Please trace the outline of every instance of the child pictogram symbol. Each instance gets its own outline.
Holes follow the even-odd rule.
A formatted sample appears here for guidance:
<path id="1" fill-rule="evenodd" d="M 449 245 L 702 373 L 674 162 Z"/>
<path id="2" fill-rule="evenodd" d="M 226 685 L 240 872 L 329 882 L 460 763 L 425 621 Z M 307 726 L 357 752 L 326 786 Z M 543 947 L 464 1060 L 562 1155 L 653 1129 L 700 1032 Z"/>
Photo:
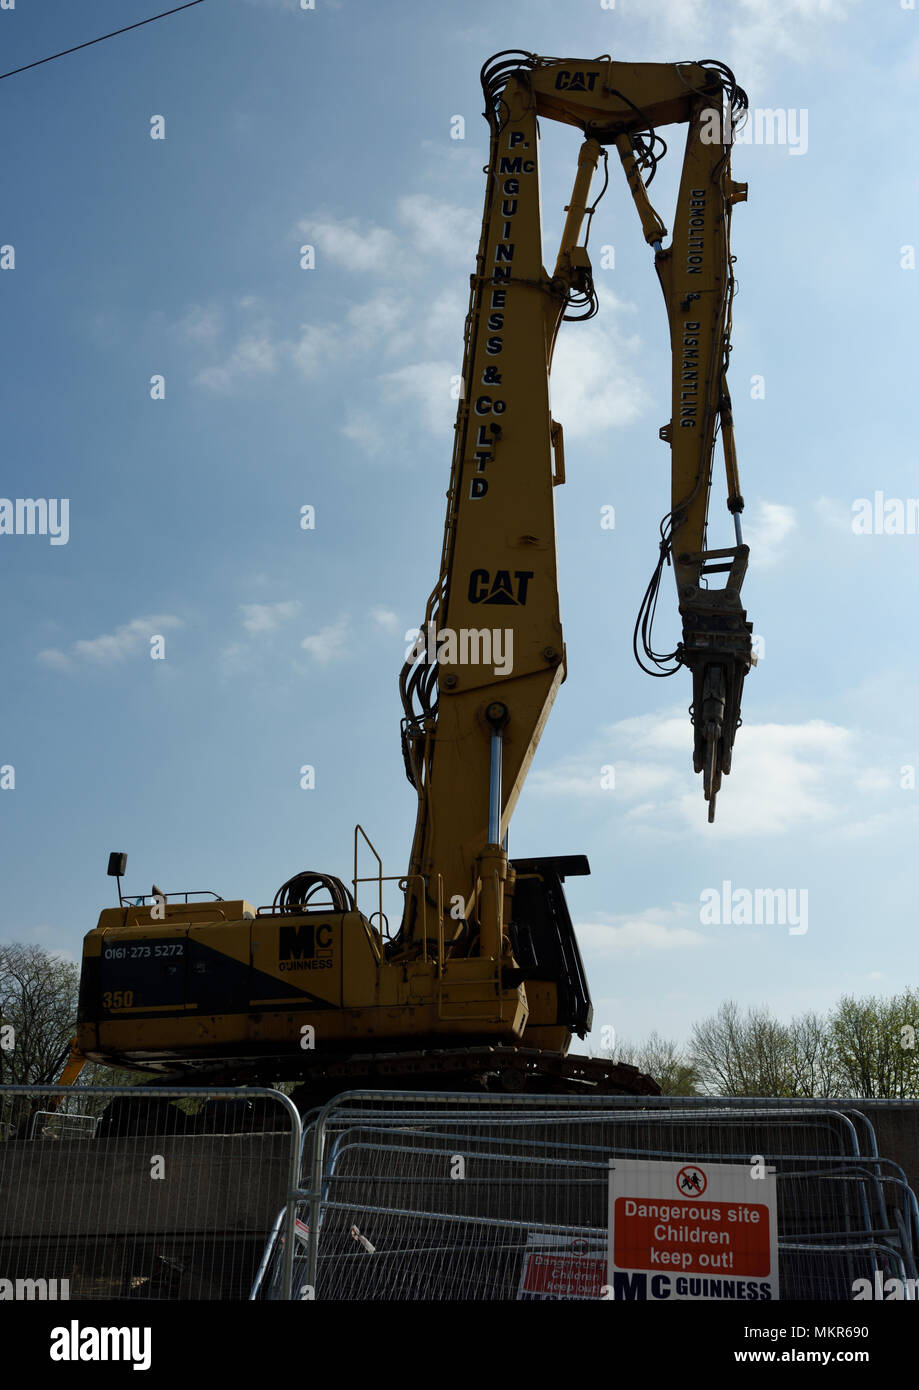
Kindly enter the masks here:
<path id="1" fill-rule="evenodd" d="M 707 1187 L 707 1180 L 703 1171 L 695 1166 L 685 1166 L 677 1173 L 677 1188 L 682 1195 L 701 1196 Z"/>

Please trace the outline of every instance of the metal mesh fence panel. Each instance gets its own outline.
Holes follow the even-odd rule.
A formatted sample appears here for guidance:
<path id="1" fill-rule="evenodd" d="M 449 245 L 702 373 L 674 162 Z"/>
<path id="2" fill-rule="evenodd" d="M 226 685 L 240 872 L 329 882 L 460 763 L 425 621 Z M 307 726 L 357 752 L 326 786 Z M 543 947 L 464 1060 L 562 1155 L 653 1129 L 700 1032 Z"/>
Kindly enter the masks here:
<path id="1" fill-rule="evenodd" d="M 195 1300 L 246 1299 L 278 1209 L 288 1203 L 296 1178 L 301 1140 L 300 1116 L 286 1096 L 271 1090 L 112 1087 L 70 1088 L 0 1087 L 0 1109 L 6 1129 L 0 1132 L 0 1274 L 4 1298 L 28 1298 Z"/>
<path id="2" fill-rule="evenodd" d="M 312 1118 L 305 1131 L 292 1296 L 360 1300 L 596 1298 L 606 1282 L 608 1176 L 610 1159 L 750 1164 L 757 1160 L 776 1170 L 780 1298 L 848 1301 L 856 1279 L 915 1280 L 919 1206 L 899 1164 L 878 1154 L 874 1128 L 858 1102 L 606 1097 L 595 1099 L 402 1093 L 343 1094 Z M 287 1227 L 280 1217 L 253 1294 L 272 1298 Z M 919 1136 L 919 1108 L 900 1105 L 909 1142 Z"/>

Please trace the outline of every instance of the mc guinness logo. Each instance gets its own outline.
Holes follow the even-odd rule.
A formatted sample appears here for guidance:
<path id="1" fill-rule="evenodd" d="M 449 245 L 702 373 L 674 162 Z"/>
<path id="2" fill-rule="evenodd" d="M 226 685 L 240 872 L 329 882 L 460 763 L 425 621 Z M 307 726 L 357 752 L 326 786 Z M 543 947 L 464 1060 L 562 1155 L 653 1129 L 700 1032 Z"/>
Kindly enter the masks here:
<path id="1" fill-rule="evenodd" d="M 297 926 L 279 927 L 279 970 L 284 971 L 331 968 L 333 951 L 333 928 L 327 923 L 305 923 Z"/>

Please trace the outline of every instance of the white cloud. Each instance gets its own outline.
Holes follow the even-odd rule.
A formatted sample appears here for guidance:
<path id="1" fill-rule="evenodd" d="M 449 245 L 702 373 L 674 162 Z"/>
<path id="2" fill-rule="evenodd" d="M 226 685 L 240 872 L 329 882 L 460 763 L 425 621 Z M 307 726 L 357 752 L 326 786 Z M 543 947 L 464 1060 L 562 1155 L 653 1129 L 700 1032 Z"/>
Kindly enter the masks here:
<path id="1" fill-rule="evenodd" d="M 451 398 L 452 378 L 458 370 L 447 360 L 412 364 L 383 375 L 380 379 L 383 398 L 390 403 L 415 403 L 419 408 L 420 423 L 432 433 L 444 436 L 451 432 L 456 415 L 456 401 Z"/>
<path id="2" fill-rule="evenodd" d="M 744 87 L 763 82 L 772 64 L 785 58 L 802 64 L 825 49 L 829 24 L 844 21 L 859 0 L 739 0 L 731 15 L 729 43 L 738 80 Z M 718 5 L 719 20 L 723 13 Z"/>
<path id="3" fill-rule="evenodd" d="M 797 725 L 747 724 L 738 732 L 734 750 L 734 770 L 724 781 L 719 795 L 717 815 L 722 834 L 733 836 L 782 834 L 806 825 L 827 825 L 845 817 L 845 794 L 851 787 L 856 738 L 852 730 L 817 720 Z M 695 779 L 699 785 L 681 798 L 680 809 L 687 822 L 698 821 L 701 778 Z"/>
<path id="4" fill-rule="evenodd" d="M 613 916 L 602 922 L 577 924 L 575 929 L 582 952 L 603 956 L 625 953 L 636 955 L 649 951 L 655 952 L 692 949 L 697 949 L 707 944 L 705 935 L 698 929 L 698 908 L 694 915 L 686 905 L 676 904 L 669 908 L 649 908 L 635 914 L 621 914 Z"/>
<path id="5" fill-rule="evenodd" d="M 261 376 L 271 375 L 276 371 L 278 363 L 278 348 L 268 335 L 264 333 L 260 335 L 246 334 L 238 342 L 231 355 L 224 363 L 204 368 L 198 372 L 194 379 L 195 383 L 202 385 L 220 394 L 227 394 L 239 381 Z"/>
<path id="6" fill-rule="evenodd" d="M 317 268 L 324 258 L 349 270 L 381 272 L 396 269 L 400 254 L 400 240 L 390 229 L 373 224 L 363 227 L 358 218 L 338 219 L 327 217 L 309 217 L 298 222 L 298 229 L 306 239 L 306 244 L 315 245 L 317 252 Z"/>
<path id="7" fill-rule="evenodd" d="M 292 366 L 306 378 L 314 377 L 323 367 L 361 353 L 399 357 L 425 350 L 439 360 L 446 350 L 455 350 L 455 359 L 442 365 L 439 361 L 408 364 L 368 382 L 368 394 L 376 387 L 382 403 L 420 402 L 422 426 L 438 433 L 450 427 L 455 416 L 455 402 L 450 397 L 451 378 L 459 372 L 466 301 L 453 289 L 432 289 L 425 313 L 420 320 L 403 288 L 383 287 L 350 306 L 336 322 L 304 322 L 296 333 L 279 334 L 255 295 L 238 296 L 231 307 L 238 323 L 221 360 L 202 366 L 193 377 L 195 384 L 223 396 L 245 383 L 274 376 L 282 367 Z M 402 268 L 409 245 L 429 258 L 474 264 L 478 215 L 425 194 L 403 196 L 396 209 L 405 231 L 399 232 L 354 218 L 308 217 L 298 224 L 299 232 L 317 248 L 317 255 L 356 271 L 381 273 Z M 215 350 L 224 334 L 222 310 L 193 304 L 176 326 L 192 346 Z M 381 452 L 384 437 L 371 409 L 350 411 L 342 432 L 372 456 Z M 440 370 L 444 396 L 434 378 Z"/>
<path id="8" fill-rule="evenodd" d="M 392 428 L 386 424 L 385 408 L 407 404 L 416 410 L 421 427 L 443 437 L 452 429 L 457 405 L 452 393 L 460 368 L 465 303 L 457 292 L 448 289 L 432 297 L 422 323 L 413 322 L 409 301 L 387 290 L 382 290 L 368 300 L 352 306 L 347 317 L 351 332 L 347 343 L 351 351 L 381 349 L 391 356 L 426 347 L 435 357 L 432 361 L 412 363 L 375 377 L 380 404 L 378 410 L 353 406 L 348 412 L 341 432 L 372 458 L 391 453 Z M 453 346 L 457 356 L 451 361 L 442 355 Z"/>
<path id="9" fill-rule="evenodd" d="M 48 648 L 39 652 L 36 659 L 42 664 L 52 669 L 63 670 L 67 670 L 71 668 L 71 661 L 63 652 L 55 648 Z"/>
<path id="10" fill-rule="evenodd" d="M 95 638 L 78 640 L 71 646 L 69 654 L 55 648 L 46 649 L 38 653 L 37 660 L 51 669 L 66 670 L 81 664 L 112 666 L 135 654 L 148 644 L 150 637 L 181 626 L 181 619 L 170 615 L 154 615 L 147 617 L 138 617 L 117 628 L 114 633 L 103 634 Z"/>
<path id="11" fill-rule="evenodd" d="M 732 773 L 724 778 L 718 797 L 715 831 L 720 837 L 793 834 L 802 826 L 839 828 L 852 822 L 854 812 L 868 793 L 883 795 L 894 783 L 872 772 L 878 761 L 856 730 L 819 720 L 796 724 L 744 723 L 736 736 Z M 530 787 L 543 796 L 589 799 L 593 814 L 601 814 L 604 806 L 611 817 L 644 834 L 685 834 L 685 828 L 710 835 L 700 777 L 692 772 L 693 732 L 685 712 L 663 712 L 626 719 L 601 729 L 585 750 L 531 776 Z M 602 789 L 600 777 L 603 765 L 615 767 L 615 788 Z"/>
<path id="12" fill-rule="evenodd" d="M 284 601 L 271 604 L 241 604 L 239 610 L 242 616 L 243 627 L 251 634 L 258 634 L 276 631 L 283 622 L 296 616 L 300 609 L 300 603 L 296 601 Z"/>
<path id="13" fill-rule="evenodd" d="M 411 316 L 411 306 L 406 296 L 385 288 L 365 301 L 352 305 L 346 318 L 353 331 L 353 339 L 356 347 L 366 350 L 380 345 L 389 353 L 403 351 L 418 339 L 416 333 L 407 329 Z"/>
<path id="14" fill-rule="evenodd" d="M 853 816 L 833 828 L 836 842 L 860 842 L 860 850 L 864 853 L 864 842 L 870 839 L 892 842 L 898 835 L 908 834 L 914 840 L 914 831 L 919 815 L 919 809 L 914 801 L 904 805 L 902 793 L 898 793 L 899 801 L 894 810 L 878 811 L 860 818 L 855 814 L 857 807 L 853 808 Z"/>
<path id="15" fill-rule="evenodd" d="M 433 293 L 420 323 L 411 301 L 404 293 L 384 287 L 366 300 L 352 304 L 347 313 L 347 325 L 351 330 L 338 346 L 351 351 L 367 351 L 382 348 L 389 356 L 424 347 L 436 352 L 454 347 L 459 362 L 462 346 L 462 335 L 466 304 L 457 292 L 449 289 Z"/>
<path id="16" fill-rule="evenodd" d="M 442 201 L 424 193 L 403 196 L 398 205 L 398 214 L 401 221 L 409 230 L 415 249 L 422 254 L 439 256 L 452 263 L 467 266 L 474 265 L 481 224 L 481 213 Z"/>
<path id="17" fill-rule="evenodd" d="M 769 567 L 777 563 L 782 557 L 784 543 L 798 525 L 795 508 L 782 504 L 760 501 L 743 514 L 744 541 L 750 546 L 751 564 L 760 568 Z"/>
<path id="18" fill-rule="evenodd" d="M 300 337 L 296 342 L 278 344 L 279 352 L 289 357 L 297 369 L 306 377 L 310 377 L 340 352 L 342 345 L 341 337 L 333 327 L 327 325 L 305 324 L 300 331 Z"/>
<path id="19" fill-rule="evenodd" d="M 326 665 L 344 655 L 349 634 L 349 619 L 345 616 L 321 629 L 317 634 L 308 636 L 302 640 L 301 647 L 309 653 L 319 664 Z"/>
<path id="20" fill-rule="evenodd" d="M 244 643 L 231 643 L 222 649 L 219 655 L 221 674 L 224 677 L 238 676 L 254 668 L 256 664 L 254 660 L 251 646 Z"/>
<path id="21" fill-rule="evenodd" d="M 423 324 L 421 325 L 423 341 L 432 351 L 439 352 L 455 350 L 457 363 L 461 361 L 464 321 L 468 303 L 457 291 L 445 290 L 434 295 L 427 306 Z"/>
<path id="22" fill-rule="evenodd" d="M 826 49 L 832 26 L 844 21 L 860 0 L 735 0 L 727 7 L 723 0 L 700 0 L 690 7 L 684 0 L 654 0 L 653 13 L 636 8 L 638 21 L 646 19 L 650 27 L 648 60 L 672 61 L 674 50 L 680 47 L 697 53 L 708 48 L 731 66 L 741 86 L 751 91 L 765 83 L 772 68 L 784 60 L 807 64 Z"/>
<path id="23" fill-rule="evenodd" d="M 554 356 L 551 379 L 552 414 L 563 424 L 567 438 L 592 437 L 606 430 L 627 425 L 640 417 L 649 402 L 649 393 L 633 366 L 639 347 L 638 337 L 623 337 L 613 322 L 592 321 L 578 326 L 575 332 L 560 334 Z"/>
<path id="24" fill-rule="evenodd" d="M 617 792 L 622 796 L 632 798 L 675 789 L 680 779 L 673 769 L 621 758 L 614 758 L 611 752 L 605 760 L 598 761 L 598 752 L 577 755 L 561 760 L 553 769 L 532 771 L 527 785 L 529 793 L 553 798 L 571 796 L 581 799 L 597 797 L 605 799 Z M 609 774 L 602 771 L 613 767 L 614 786 L 604 786 L 603 777 L 610 781 Z"/>
<path id="25" fill-rule="evenodd" d="M 394 356 L 443 342 L 447 320 L 456 337 L 457 353 L 461 344 L 463 309 L 458 297 L 444 293 L 435 296 L 421 328 L 412 322 L 411 303 L 402 295 L 383 288 L 369 298 L 352 305 L 339 323 L 303 323 L 293 337 L 280 335 L 253 296 L 241 296 L 233 306 L 242 320 L 234 335 L 236 345 L 220 360 L 200 368 L 193 379 L 196 384 L 224 396 L 245 382 L 272 376 L 286 366 L 291 366 L 308 379 L 328 365 L 359 353 L 382 352 Z M 220 335 L 218 311 L 193 307 L 177 326 L 189 343 L 196 347 L 216 349 Z"/>
<path id="26" fill-rule="evenodd" d="M 188 341 L 198 344 L 214 345 L 222 330 L 222 315 L 219 307 L 193 305 L 179 323 L 178 329 Z"/>
<path id="27" fill-rule="evenodd" d="M 610 726 L 609 734 L 613 736 L 618 732 L 636 749 L 669 753 L 685 746 L 685 731 L 688 726 L 688 721 L 682 712 L 678 715 L 667 712 L 656 714 L 644 714 L 624 719 Z"/>
<path id="28" fill-rule="evenodd" d="M 351 411 L 342 427 L 342 434 L 360 447 L 369 457 L 379 457 L 383 452 L 390 435 L 378 416 L 366 411 Z"/>
<path id="29" fill-rule="evenodd" d="M 373 609 L 371 615 L 375 624 L 386 632 L 391 632 L 399 629 L 401 626 L 398 615 L 394 611 L 378 606 Z"/>
<path id="30" fill-rule="evenodd" d="M 350 271 L 384 273 L 401 271 L 409 249 L 426 258 L 466 266 L 474 265 L 482 213 L 434 197 L 427 193 L 403 195 L 396 205 L 396 217 L 405 232 L 398 232 L 375 223 L 366 223 L 355 217 L 338 218 L 328 215 L 310 215 L 297 224 L 299 233 L 316 249 L 318 267 L 323 258 Z"/>
<path id="31" fill-rule="evenodd" d="M 848 504 L 839 499 L 822 496 L 814 503 L 819 519 L 826 525 L 837 532 L 853 535 L 852 524 L 853 515 L 851 503 Z"/>
<path id="32" fill-rule="evenodd" d="M 855 785 L 858 790 L 867 792 L 884 791 L 895 788 L 896 784 L 894 776 L 892 771 L 876 767 L 869 767 L 855 777 Z"/>

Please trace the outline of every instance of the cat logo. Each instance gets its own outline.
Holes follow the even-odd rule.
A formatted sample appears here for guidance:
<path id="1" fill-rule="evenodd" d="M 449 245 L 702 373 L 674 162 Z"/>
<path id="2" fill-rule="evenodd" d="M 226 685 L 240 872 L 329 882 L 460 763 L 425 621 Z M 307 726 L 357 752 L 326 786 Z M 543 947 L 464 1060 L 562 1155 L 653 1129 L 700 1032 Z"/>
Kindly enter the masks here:
<path id="1" fill-rule="evenodd" d="M 562 70 L 557 76 L 555 86 L 556 90 L 581 91 L 594 91 L 599 72 L 591 72 Z"/>
<path id="2" fill-rule="evenodd" d="M 522 606 L 526 604 L 528 584 L 535 572 L 529 571 L 513 571 L 498 570 L 491 579 L 489 571 L 481 569 L 471 571 L 467 595 L 472 604 L 483 604 Z"/>

